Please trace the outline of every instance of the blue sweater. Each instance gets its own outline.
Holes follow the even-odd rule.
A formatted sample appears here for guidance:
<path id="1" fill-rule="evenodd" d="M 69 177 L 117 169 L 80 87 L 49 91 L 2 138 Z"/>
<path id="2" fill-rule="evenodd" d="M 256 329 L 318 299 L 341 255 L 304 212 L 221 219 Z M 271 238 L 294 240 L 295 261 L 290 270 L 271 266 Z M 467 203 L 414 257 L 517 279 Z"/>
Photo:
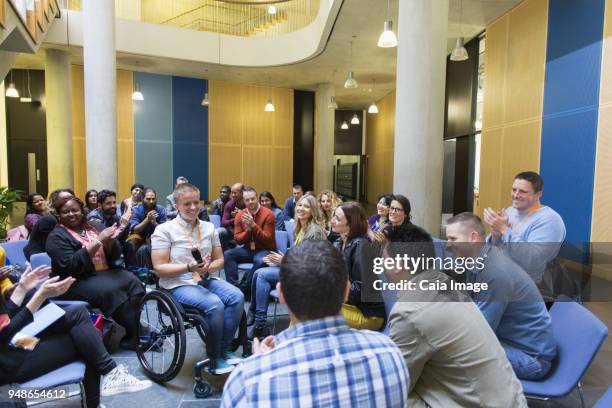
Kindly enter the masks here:
<path id="1" fill-rule="evenodd" d="M 512 207 L 506 209 L 510 226 L 504 235 L 494 241 L 490 235 L 486 241 L 495 244 L 502 244 L 505 252 L 529 274 L 536 283 L 541 283 L 547 263 L 554 259 L 557 255 L 566 235 L 565 225 L 560 215 L 549 207 L 545 206 L 530 214 L 524 211 L 520 212 Z"/>
<path id="2" fill-rule="evenodd" d="M 466 273 L 466 282 L 474 283 L 479 282 L 488 284 L 488 289 L 475 293 L 471 293 L 472 297 L 498 338 L 501 343 L 520 350 L 531 356 L 552 361 L 556 355 L 556 345 L 553 335 L 551 319 L 538 289 L 533 281 L 520 266 L 503 253 L 502 249 L 489 245 L 485 245 L 479 256 L 483 257 L 485 266 L 482 270 L 474 269 Z"/>

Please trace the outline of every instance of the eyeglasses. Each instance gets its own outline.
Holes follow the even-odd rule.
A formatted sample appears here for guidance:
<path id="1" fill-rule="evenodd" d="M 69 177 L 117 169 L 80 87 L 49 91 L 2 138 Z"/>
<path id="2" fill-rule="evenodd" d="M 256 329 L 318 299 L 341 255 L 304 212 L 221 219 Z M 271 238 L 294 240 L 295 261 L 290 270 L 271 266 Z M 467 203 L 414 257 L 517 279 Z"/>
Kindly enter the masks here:
<path id="1" fill-rule="evenodd" d="M 392 212 L 404 212 L 404 209 L 397 207 L 389 207 L 389 211 Z"/>

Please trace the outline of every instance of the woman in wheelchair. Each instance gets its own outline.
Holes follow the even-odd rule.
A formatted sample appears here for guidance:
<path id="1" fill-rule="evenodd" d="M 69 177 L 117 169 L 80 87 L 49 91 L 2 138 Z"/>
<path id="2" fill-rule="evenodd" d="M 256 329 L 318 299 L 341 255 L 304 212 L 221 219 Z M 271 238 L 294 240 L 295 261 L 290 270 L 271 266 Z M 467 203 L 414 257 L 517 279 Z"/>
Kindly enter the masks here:
<path id="1" fill-rule="evenodd" d="M 216 359 L 212 374 L 221 374 L 230 372 L 242 359 L 231 351 L 232 341 L 240 322 L 243 312 L 244 296 L 239 289 L 223 280 L 210 277 L 211 273 L 216 272 L 223 268 L 224 260 L 218 233 L 212 223 L 199 220 L 198 215 L 200 204 L 200 193 L 197 187 L 189 183 L 184 183 L 177 187 L 173 193 L 178 216 L 174 219 L 158 226 L 152 236 L 152 262 L 161 288 L 168 290 L 179 303 L 197 308 L 203 316 L 209 329 L 213 333 L 214 349 L 207 352 Z"/>
<path id="2" fill-rule="evenodd" d="M 84 204 L 79 198 L 70 196 L 56 199 L 53 204 L 59 217 L 59 224 L 49 235 L 46 245 L 46 250 L 52 261 L 52 274 L 59 275 L 61 279 L 73 276 L 76 280 L 63 297 L 64 299 L 85 301 L 94 307 L 101 309 L 104 315 L 109 316 L 126 329 L 126 335 L 121 342 L 121 348 L 136 350 L 138 343 L 138 332 L 139 306 L 145 291 L 142 284 L 136 276 L 123 268 L 121 258 L 122 249 L 120 243 L 114 238 L 121 233 L 121 227 L 111 226 L 99 232 L 88 224 L 84 212 Z"/>
<path id="3" fill-rule="evenodd" d="M 70 306 L 63 309 L 66 313 L 37 335 L 39 341 L 29 336 L 12 344 L 12 337 L 33 320 L 33 315 L 48 298 L 63 295 L 75 282 L 75 278 L 67 277 L 60 281 L 58 277 L 48 279 L 51 268 L 44 266 L 32 270 L 28 268 L 22 275 L 10 298 L 5 302 L 0 296 L 0 385 L 10 383 L 23 383 L 78 360 L 84 361 L 86 368 L 84 380 L 87 407 L 99 407 L 100 395 L 109 396 L 126 392 L 136 392 L 152 386 L 149 380 L 139 380 L 131 375 L 124 366 L 116 364 L 105 350 L 100 333 L 94 328 L 87 310 L 79 306 Z M 102 388 L 99 386 L 102 375 Z M 1 275 L 4 268 L 0 268 Z"/>

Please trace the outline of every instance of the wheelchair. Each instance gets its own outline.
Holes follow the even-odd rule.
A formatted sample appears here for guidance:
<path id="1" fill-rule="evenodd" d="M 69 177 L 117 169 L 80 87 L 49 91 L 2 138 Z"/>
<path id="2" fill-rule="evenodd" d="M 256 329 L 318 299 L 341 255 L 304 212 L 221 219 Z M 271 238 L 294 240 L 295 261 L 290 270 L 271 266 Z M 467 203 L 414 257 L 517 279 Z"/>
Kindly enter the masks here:
<path id="1" fill-rule="evenodd" d="M 213 334 L 209 329 L 204 318 L 197 308 L 179 303 L 172 295 L 170 291 L 162 288 L 155 282 L 155 289 L 148 289 L 141 302 L 140 309 L 139 342 L 136 353 L 139 361 L 147 376 L 157 382 L 168 382 L 175 378 L 180 371 L 184 363 L 187 348 L 186 331 L 194 328 L 206 346 L 207 357 L 196 363 L 194 369 L 195 375 L 194 395 L 198 398 L 205 398 L 211 395 L 213 390 L 209 382 L 203 379 L 202 371 L 213 372 L 215 362 Z M 251 353 L 251 345 L 247 337 L 246 313 L 243 312 L 239 328 L 238 337 L 233 340 L 232 348 L 235 352 L 241 345 L 243 350 L 242 357 L 248 357 Z"/>

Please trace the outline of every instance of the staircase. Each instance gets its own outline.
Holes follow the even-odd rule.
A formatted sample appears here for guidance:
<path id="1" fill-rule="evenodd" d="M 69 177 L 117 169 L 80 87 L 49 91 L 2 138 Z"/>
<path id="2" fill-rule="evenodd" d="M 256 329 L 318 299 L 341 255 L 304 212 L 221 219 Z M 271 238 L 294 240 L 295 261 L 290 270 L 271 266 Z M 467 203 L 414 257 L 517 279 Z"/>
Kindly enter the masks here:
<path id="1" fill-rule="evenodd" d="M 54 21 L 55 17 L 59 15 L 60 9 L 58 0 L 0 0 L 0 81 L 6 76 L 19 53 L 36 53 Z"/>

